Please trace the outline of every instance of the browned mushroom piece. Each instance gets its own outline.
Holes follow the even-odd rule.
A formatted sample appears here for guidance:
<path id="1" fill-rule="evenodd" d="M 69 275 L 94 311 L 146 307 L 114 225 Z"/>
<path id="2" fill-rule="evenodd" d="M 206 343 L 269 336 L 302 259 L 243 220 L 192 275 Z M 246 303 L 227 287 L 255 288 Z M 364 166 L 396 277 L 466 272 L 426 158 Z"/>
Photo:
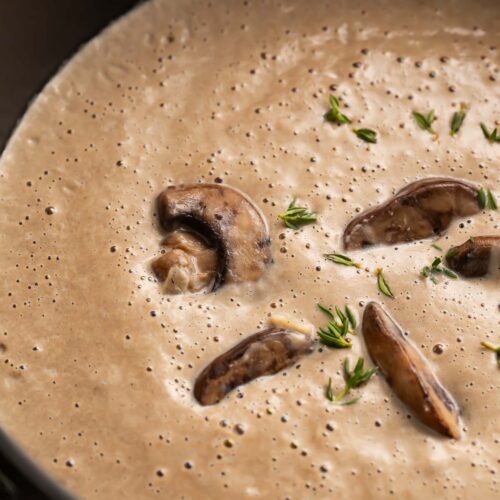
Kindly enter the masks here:
<path id="1" fill-rule="evenodd" d="M 176 230 L 168 235 L 161 244 L 167 251 L 152 262 L 152 270 L 163 285 L 163 290 L 168 293 L 175 294 L 188 292 L 197 292 L 204 289 L 212 289 L 215 280 L 217 263 L 217 255 L 215 249 L 210 247 L 199 235 L 182 230 Z"/>
<path id="2" fill-rule="evenodd" d="M 197 378 L 194 387 L 194 396 L 201 405 L 212 405 L 218 403 L 233 389 L 258 377 L 274 374 L 294 364 L 302 355 L 312 352 L 314 341 L 311 335 L 282 328 L 271 328 L 264 331 L 255 333 L 212 361 L 200 374 Z"/>
<path id="3" fill-rule="evenodd" d="M 495 276 L 500 276 L 500 236 L 475 236 L 458 246 L 450 248 L 446 255 L 446 260 L 449 267 L 456 272 L 466 277 L 479 277 L 484 276 L 490 273 Z"/>
<path id="4" fill-rule="evenodd" d="M 258 280 L 264 273 L 267 265 L 271 262 L 271 242 L 266 220 L 261 212 L 249 198 L 237 189 L 219 184 L 194 184 L 182 186 L 171 186 L 160 194 L 157 200 L 160 223 L 168 231 L 175 231 L 179 228 L 186 228 L 192 232 L 198 233 L 213 250 L 217 256 L 213 282 L 209 289 L 214 290 L 224 283 L 252 281 Z M 190 266 L 180 265 L 185 270 Z M 168 263 L 164 261 L 165 267 Z"/>
<path id="5" fill-rule="evenodd" d="M 344 231 L 343 242 L 346 249 L 351 250 L 377 244 L 383 244 L 390 245 L 412 241 L 442 234 L 449 226 L 453 218 L 468 216 L 480 212 L 478 197 L 479 190 L 476 186 L 458 179 L 434 177 L 414 182 L 402 189 L 393 197 L 384 203 L 359 215 L 350 222 Z"/>
<path id="6" fill-rule="evenodd" d="M 452 398 L 439 382 L 428 363 L 418 350 L 404 336 L 400 328 L 381 306 L 374 302 L 370 302 L 366 307 L 364 312 L 362 329 L 367 349 L 373 361 L 378 367 L 396 394 L 413 412 L 424 424 L 441 434 L 456 439 L 460 438 L 459 411 L 457 406 Z"/>

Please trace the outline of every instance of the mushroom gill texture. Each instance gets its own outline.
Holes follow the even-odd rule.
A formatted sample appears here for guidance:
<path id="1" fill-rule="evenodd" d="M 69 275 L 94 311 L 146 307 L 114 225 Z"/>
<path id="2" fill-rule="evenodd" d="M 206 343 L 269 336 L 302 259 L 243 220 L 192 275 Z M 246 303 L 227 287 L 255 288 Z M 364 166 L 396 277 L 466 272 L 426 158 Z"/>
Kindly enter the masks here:
<path id="1" fill-rule="evenodd" d="M 373 301 L 365 307 L 362 329 L 367 349 L 373 361 L 378 367 L 395 393 L 412 411 L 424 424 L 441 434 L 456 439 L 460 438 L 459 411 L 457 406 L 452 398 L 439 382 L 428 363 L 420 353 L 404 336 L 400 328 L 382 307 Z"/>
<path id="2" fill-rule="evenodd" d="M 302 355 L 312 352 L 314 341 L 310 335 L 282 328 L 271 328 L 251 335 L 235 346 L 212 361 L 200 374 L 197 378 L 194 387 L 194 396 L 201 405 L 212 405 L 218 403 L 233 389 L 254 379 L 262 376 L 274 374 L 294 364 Z"/>
<path id="3" fill-rule="evenodd" d="M 397 194 L 384 203 L 359 215 L 350 222 L 344 232 L 343 239 L 344 247 L 349 250 L 362 248 L 370 245 L 381 244 L 390 245 L 422 239 L 442 234 L 449 226 L 453 218 L 468 216 L 480 212 L 478 197 L 479 189 L 475 186 L 459 179 L 434 177 L 414 182 L 401 189 Z"/>
<path id="4" fill-rule="evenodd" d="M 466 277 L 481 277 L 491 273 L 493 276 L 500 277 L 500 236 L 475 236 L 458 246 L 450 248 L 446 255 L 446 260 L 449 267 L 456 272 Z"/>
<path id="5" fill-rule="evenodd" d="M 166 293 L 175 294 L 200 291 L 204 289 L 211 289 L 215 280 L 217 261 L 217 255 L 215 249 L 210 247 L 204 240 L 197 235 L 183 230 L 178 230 L 169 234 L 161 244 L 167 251 L 152 263 L 152 270 L 163 285 L 163 289 Z"/>
<path id="6" fill-rule="evenodd" d="M 258 280 L 264 273 L 267 265 L 272 261 L 271 250 L 271 241 L 266 220 L 261 212 L 249 198 L 237 189 L 219 184 L 194 184 L 182 186 L 170 186 L 160 194 L 157 201 L 160 223 L 166 231 L 173 231 L 183 226 L 202 235 L 216 251 L 217 263 L 212 291 L 224 283 L 252 281 Z"/>

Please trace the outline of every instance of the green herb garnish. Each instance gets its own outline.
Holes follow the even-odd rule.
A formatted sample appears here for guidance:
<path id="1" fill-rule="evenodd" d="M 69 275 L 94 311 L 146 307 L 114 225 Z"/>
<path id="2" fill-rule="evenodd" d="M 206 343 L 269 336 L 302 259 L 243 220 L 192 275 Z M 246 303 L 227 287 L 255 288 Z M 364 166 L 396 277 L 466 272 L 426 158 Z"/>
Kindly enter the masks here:
<path id="1" fill-rule="evenodd" d="M 480 209 L 484 209 L 487 207 L 488 203 L 487 193 L 485 189 L 481 187 L 478 193 L 477 198 Z"/>
<path id="2" fill-rule="evenodd" d="M 353 131 L 356 135 L 359 138 L 366 142 L 371 143 L 377 143 L 377 135 L 376 131 L 366 128 L 361 128 L 359 129 L 353 129 Z"/>
<path id="3" fill-rule="evenodd" d="M 457 254 L 458 256 L 459 251 L 457 247 L 451 247 L 446 254 L 446 260 L 448 260 L 453 259 Z M 472 236 L 470 239 L 471 243 L 472 241 Z"/>
<path id="4" fill-rule="evenodd" d="M 331 395 L 332 399 L 328 398 L 332 401 L 342 405 L 348 405 L 353 404 L 358 401 L 361 397 L 346 401 L 342 401 L 345 396 L 349 393 L 351 389 L 356 388 L 368 382 L 373 375 L 377 372 L 378 368 L 372 368 L 364 371 L 364 360 L 361 356 L 357 362 L 353 371 L 350 371 L 349 366 L 349 358 L 344 359 L 343 370 L 344 379 L 346 384 L 344 390 L 335 397 L 333 397 L 333 391 L 331 391 Z M 328 396 L 328 388 L 331 388 L 331 378 L 330 378 L 327 390 L 327 398 Z"/>
<path id="5" fill-rule="evenodd" d="M 299 207 L 295 205 L 296 199 L 294 198 L 288 207 L 285 213 L 278 215 L 279 218 L 283 220 L 284 224 L 289 228 L 295 230 L 299 229 L 299 227 L 308 224 L 316 222 L 317 218 L 315 213 L 308 212 L 308 209 L 304 207 Z"/>
<path id="6" fill-rule="evenodd" d="M 389 297 L 394 298 L 394 295 L 390 287 L 383 274 L 383 270 L 380 268 L 378 269 L 377 270 L 377 282 L 379 290 L 385 295 Z"/>
<path id="7" fill-rule="evenodd" d="M 497 129 L 498 128 L 494 128 L 490 133 L 488 129 L 484 123 L 480 123 L 480 126 L 482 130 L 483 134 L 488 141 L 492 143 L 496 142 L 500 142 L 500 134 Z"/>
<path id="8" fill-rule="evenodd" d="M 477 199 L 480 209 L 485 209 L 498 210 L 498 205 L 496 199 L 492 191 L 488 189 L 481 187 L 478 193 Z"/>
<path id="9" fill-rule="evenodd" d="M 457 111 L 453 114 L 450 126 L 450 135 L 453 136 L 457 134 L 461 127 L 465 119 L 466 115 L 464 108 L 462 108 L 458 111 Z"/>
<path id="10" fill-rule="evenodd" d="M 350 340 L 345 337 L 349 333 L 353 333 L 350 327 L 350 320 L 347 314 L 345 314 L 337 307 L 335 307 L 335 312 L 320 304 L 318 304 L 318 308 L 329 317 L 330 320 L 328 324 L 325 328 L 319 328 L 317 332 L 321 342 L 329 347 L 338 348 L 351 348 L 352 346 Z"/>
<path id="11" fill-rule="evenodd" d="M 442 247 L 439 246 L 439 245 L 432 243 L 434 244 L 431 244 L 432 247 L 439 251 L 443 251 Z"/>
<path id="12" fill-rule="evenodd" d="M 457 279 L 458 275 L 446 267 L 442 265 L 442 257 L 436 257 L 432 262 L 431 266 L 426 266 L 422 269 L 421 274 L 423 277 L 428 278 L 435 284 L 439 283 L 438 282 L 435 275 L 443 274 L 452 279 Z"/>
<path id="13" fill-rule="evenodd" d="M 498 205 L 495 197 L 492 191 L 490 190 L 488 190 L 488 200 L 489 208 L 492 210 L 496 210 L 498 209 Z"/>
<path id="14" fill-rule="evenodd" d="M 330 376 L 329 380 L 325 393 L 325 395 L 328 400 L 333 402 L 334 400 L 333 390 L 332 385 L 332 379 Z"/>
<path id="15" fill-rule="evenodd" d="M 418 112 L 414 111 L 413 110 L 412 114 L 416 122 L 420 128 L 429 132 L 430 133 L 435 134 L 434 129 L 433 131 L 432 125 L 436 118 L 434 110 L 431 110 L 426 116 Z"/>
<path id="16" fill-rule="evenodd" d="M 329 99 L 330 105 L 330 109 L 325 115 L 326 120 L 333 123 L 342 124 L 347 124 L 352 122 L 345 114 L 341 113 L 339 100 L 334 96 L 330 95 Z"/>
<path id="17" fill-rule="evenodd" d="M 328 260 L 334 262 L 334 263 L 346 266 L 353 266 L 360 269 L 361 265 L 360 264 L 354 261 L 349 257 L 348 256 L 337 253 L 330 253 L 328 254 L 324 254 L 324 257 Z"/>
<path id="18" fill-rule="evenodd" d="M 486 348 L 496 353 L 497 363 L 500 368 L 500 346 L 498 347 L 496 347 L 486 342 L 481 342 L 481 345 Z"/>
<path id="19" fill-rule="evenodd" d="M 345 307 L 345 313 L 353 329 L 355 329 L 357 326 L 357 319 L 355 314 L 352 310 L 347 304 Z"/>

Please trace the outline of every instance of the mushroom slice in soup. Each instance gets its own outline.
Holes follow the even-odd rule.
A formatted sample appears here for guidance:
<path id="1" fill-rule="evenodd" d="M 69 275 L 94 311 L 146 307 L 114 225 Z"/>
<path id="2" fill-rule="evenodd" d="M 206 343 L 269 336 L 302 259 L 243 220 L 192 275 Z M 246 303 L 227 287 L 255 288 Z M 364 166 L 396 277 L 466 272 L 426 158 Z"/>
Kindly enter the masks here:
<path id="1" fill-rule="evenodd" d="M 450 248 L 446 255 L 446 260 L 449 267 L 456 272 L 466 277 L 479 277 L 484 276 L 490 273 L 496 277 L 500 276 L 500 236 L 475 236 L 458 246 Z"/>
<path id="2" fill-rule="evenodd" d="M 282 328 L 271 328 L 251 335 L 226 352 L 215 359 L 203 370 L 197 378 L 194 387 L 194 396 L 201 405 L 212 405 L 218 403 L 233 389 L 254 379 L 262 376 L 274 374 L 294 364 L 302 355 L 312 352 L 314 341 L 311 335 Z"/>
<path id="3" fill-rule="evenodd" d="M 344 231 L 343 242 L 346 249 L 351 250 L 377 244 L 392 245 L 426 238 L 442 234 L 448 227 L 454 218 L 472 215 L 481 212 L 478 200 L 479 189 L 474 185 L 458 179 L 434 177 L 414 182 L 402 189 L 386 202 L 359 215 L 350 222 Z"/>
<path id="4" fill-rule="evenodd" d="M 176 230 L 168 235 L 161 245 L 167 249 L 165 253 L 153 261 L 152 270 L 163 285 L 163 290 L 168 293 L 174 294 L 199 291 L 213 288 L 216 274 L 217 258 L 216 250 L 212 248 L 201 238 L 197 235 L 183 230 Z"/>
<path id="5" fill-rule="evenodd" d="M 249 198 L 237 189 L 219 184 L 194 184 L 182 186 L 171 186 L 160 194 L 157 201 L 160 223 L 168 231 L 176 231 L 180 226 L 198 233 L 207 240 L 210 246 L 215 249 L 217 261 L 212 289 L 213 291 L 224 283 L 252 281 L 256 281 L 263 275 L 268 264 L 272 261 L 271 252 L 271 241 L 266 220 L 261 212 Z"/>
<path id="6" fill-rule="evenodd" d="M 429 364 L 417 349 L 404 336 L 400 328 L 383 308 L 375 302 L 370 302 L 366 307 L 364 312 L 362 330 L 367 349 L 373 361 L 377 365 L 398 398 L 408 406 L 421 422 L 443 435 L 456 439 L 460 437 L 459 411 L 456 403 L 440 383 Z"/>

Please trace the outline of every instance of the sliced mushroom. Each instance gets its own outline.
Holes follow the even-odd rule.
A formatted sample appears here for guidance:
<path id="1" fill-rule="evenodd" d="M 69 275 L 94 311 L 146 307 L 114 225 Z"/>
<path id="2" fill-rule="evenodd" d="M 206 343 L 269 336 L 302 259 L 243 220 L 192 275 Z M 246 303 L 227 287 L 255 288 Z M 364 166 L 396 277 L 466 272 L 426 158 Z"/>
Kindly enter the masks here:
<path id="1" fill-rule="evenodd" d="M 281 328 L 272 328 L 255 333 L 212 361 L 201 373 L 196 380 L 194 388 L 194 396 L 201 405 L 212 405 L 218 403 L 233 389 L 258 377 L 274 374 L 294 364 L 302 355 L 312 352 L 314 341 L 310 335 Z"/>
<path id="2" fill-rule="evenodd" d="M 446 255 L 446 260 L 449 267 L 453 270 L 466 277 L 480 277 L 490 273 L 500 277 L 500 236 L 479 236 L 472 237 L 461 245 L 450 248 Z"/>
<path id="3" fill-rule="evenodd" d="M 404 337 L 400 328 L 378 303 L 372 302 L 365 307 L 362 329 L 368 351 L 373 361 L 378 367 L 396 394 L 413 412 L 425 425 L 446 436 L 457 439 L 460 437 L 459 412 L 457 405 L 452 398 L 439 382 L 428 363 L 416 348 Z"/>
<path id="4" fill-rule="evenodd" d="M 198 292 L 203 289 L 211 289 L 215 280 L 217 261 L 216 249 L 211 248 L 197 235 L 179 229 L 170 234 L 161 244 L 168 250 L 151 264 L 153 271 L 163 285 L 164 291 L 170 293 Z"/>
<path id="5" fill-rule="evenodd" d="M 266 221 L 262 213 L 246 195 L 236 189 L 218 184 L 195 184 L 183 186 L 171 186 L 161 193 L 158 198 L 158 207 L 160 222 L 168 232 L 180 227 L 186 227 L 203 235 L 217 251 L 218 260 L 213 288 L 218 288 L 222 283 L 253 281 L 258 280 L 263 274 L 267 265 L 271 262 L 271 241 Z"/>
<path id="6" fill-rule="evenodd" d="M 454 217 L 465 217 L 480 212 L 478 201 L 479 189 L 473 185 L 458 179 L 434 177 L 414 182 L 402 189 L 393 197 L 384 203 L 359 215 L 350 222 L 344 232 L 343 241 L 346 249 L 356 249 L 376 244 L 392 244 L 408 242 L 441 234 L 447 229 Z"/>

